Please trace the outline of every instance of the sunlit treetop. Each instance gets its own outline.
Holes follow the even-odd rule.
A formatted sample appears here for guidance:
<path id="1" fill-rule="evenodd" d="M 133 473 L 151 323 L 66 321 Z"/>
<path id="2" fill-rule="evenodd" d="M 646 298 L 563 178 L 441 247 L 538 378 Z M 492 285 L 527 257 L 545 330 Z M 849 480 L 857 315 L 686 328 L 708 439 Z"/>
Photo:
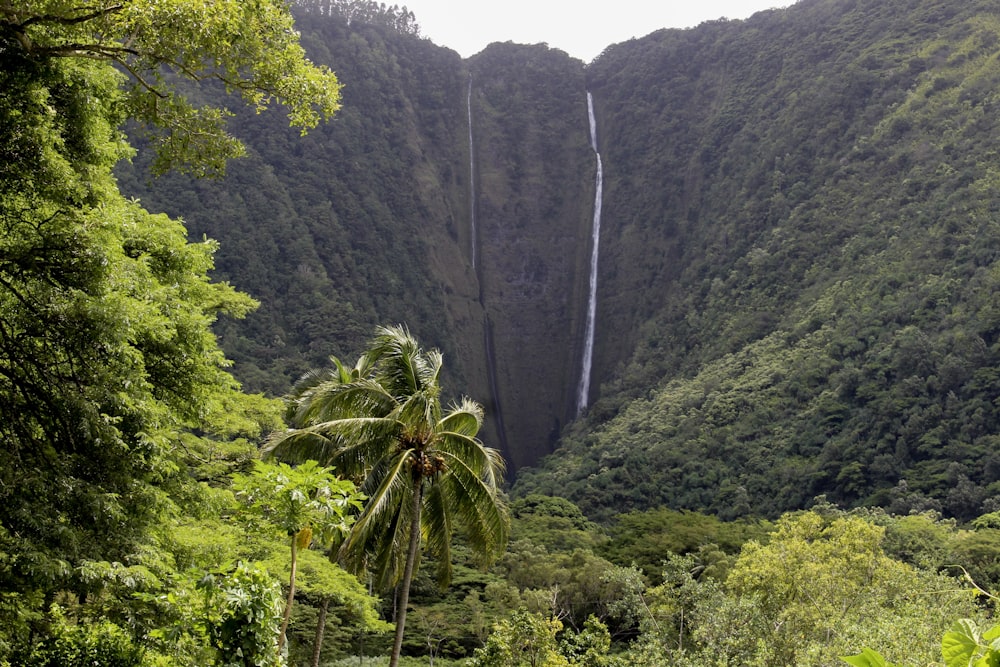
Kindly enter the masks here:
<path id="1" fill-rule="evenodd" d="M 0 0 L 0 66 L 9 67 L 15 62 L 67 58 L 104 59 L 129 75 L 125 114 L 153 128 L 159 154 L 155 167 L 159 172 L 181 164 L 195 172 L 221 171 L 227 158 L 240 155 L 244 147 L 224 130 L 227 110 L 210 107 L 195 108 L 174 86 L 180 80 L 216 80 L 260 111 L 276 101 L 286 106 L 291 125 L 307 130 L 339 109 L 340 86 L 332 70 L 309 62 L 300 45 L 288 4 L 282 0 L 33 0 Z"/>

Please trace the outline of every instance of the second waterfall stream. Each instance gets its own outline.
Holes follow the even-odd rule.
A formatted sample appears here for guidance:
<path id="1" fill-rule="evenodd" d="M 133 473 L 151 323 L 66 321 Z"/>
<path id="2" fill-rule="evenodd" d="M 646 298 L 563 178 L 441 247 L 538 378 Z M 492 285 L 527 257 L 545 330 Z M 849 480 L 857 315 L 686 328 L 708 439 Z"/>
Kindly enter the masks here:
<path id="1" fill-rule="evenodd" d="M 589 289 L 585 336 L 581 373 L 577 401 L 577 417 L 581 415 L 588 406 L 596 319 L 597 282 L 603 182 L 603 171 L 601 157 L 598 147 L 596 122 L 592 95 L 588 90 L 587 99 L 591 145 L 596 157 L 596 179 L 592 234 L 592 248 L 589 272 Z"/>

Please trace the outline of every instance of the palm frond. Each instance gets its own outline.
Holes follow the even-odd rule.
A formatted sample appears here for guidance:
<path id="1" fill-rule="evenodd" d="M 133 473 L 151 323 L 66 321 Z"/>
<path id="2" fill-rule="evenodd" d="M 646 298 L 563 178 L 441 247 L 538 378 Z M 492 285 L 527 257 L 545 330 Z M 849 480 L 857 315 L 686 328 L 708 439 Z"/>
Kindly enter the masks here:
<path id="1" fill-rule="evenodd" d="M 364 508 L 352 527 L 351 533 L 340 551 L 348 563 L 360 555 L 364 556 L 369 569 L 381 580 L 393 580 L 398 578 L 400 557 L 405 558 L 411 509 L 408 500 L 412 498 L 413 480 L 409 467 L 410 452 L 401 452 L 390 460 L 382 461 L 377 469 L 366 479 L 362 489 L 368 497 Z M 368 482 L 378 479 L 377 486 Z"/>
<path id="2" fill-rule="evenodd" d="M 453 531 L 451 512 L 451 508 L 439 484 L 433 483 L 427 489 L 425 493 L 424 507 L 422 513 L 422 533 L 428 549 L 435 557 L 436 566 L 435 580 L 442 589 L 446 588 L 450 583 L 452 571 L 451 546 Z"/>
<path id="3" fill-rule="evenodd" d="M 356 479 L 369 476 L 372 470 L 379 462 L 392 454 L 399 440 L 401 425 L 398 421 L 390 417 L 354 417 L 319 423 L 302 430 L 319 434 L 336 443 L 338 448 L 329 461 L 342 473 Z"/>
<path id="4" fill-rule="evenodd" d="M 298 401 L 298 408 L 294 418 L 295 425 L 306 426 L 322 421 L 328 421 L 363 414 L 383 415 L 392 410 L 395 403 L 394 399 L 376 382 L 366 379 L 362 379 L 345 384 L 335 381 L 322 382 L 307 390 Z"/>
<path id="5" fill-rule="evenodd" d="M 401 578 L 404 571 L 407 551 L 410 522 L 410 512 L 401 512 L 393 516 L 388 528 L 375 539 L 365 545 L 370 554 L 368 571 L 372 573 L 380 589 L 385 591 L 393 589 Z"/>
<path id="6" fill-rule="evenodd" d="M 497 487 L 487 485 L 481 476 L 466 465 L 463 460 L 447 452 L 442 452 L 448 467 L 447 474 L 441 476 L 437 482 L 452 511 L 452 521 L 458 525 L 474 549 L 487 564 L 503 554 L 509 535 L 509 513 Z"/>
<path id="7" fill-rule="evenodd" d="M 506 463 L 500 451 L 494 448 L 487 447 L 483 447 L 487 460 L 487 464 L 483 470 L 479 472 L 486 484 L 491 488 L 500 489 L 503 484 L 503 478 L 506 471 Z"/>
<path id="8" fill-rule="evenodd" d="M 373 340 L 369 352 L 376 367 L 376 378 L 394 397 L 401 398 L 421 389 L 418 371 L 420 361 L 421 351 L 418 344 L 405 326 L 398 325 L 389 327 L 379 327 Z"/>
<path id="9" fill-rule="evenodd" d="M 377 368 L 375 375 L 380 383 L 389 391 L 400 400 L 416 392 L 428 392 L 437 397 L 440 391 L 439 376 L 443 361 L 441 353 L 436 350 L 424 351 L 413 337 L 405 326 L 398 325 L 393 327 L 380 327 L 377 331 L 370 350 L 373 361 Z"/>
<path id="10" fill-rule="evenodd" d="M 291 390 L 285 397 L 285 421 L 296 425 L 296 415 L 305 397 L 309 395 L 312 389 L 322 383 L 330 381 L 334 372 L 328 368 L 313 369 L 303 374 L 294 384 Z M 334 362 L 339 364 L 336 358 L 330 357 Z"/>
<path id="11" fill-rule="evenodd" d="M 406 544 L 409 532 L 404 530 L 409 524 L 409 518 L 400 512 L 389 517 L 382 530 L 366 542 L 358 540 L 349 545 L 346 541 L 342 544 L 338 553 L 338 560 L 347 570 L 357 575 L 368 573 L 377 587 L 383 591 L 392 589 L 397 582 L 405 562 Z M 348 538 L 356 534 L 352 532 Z"/>
<path id="12" fill-rule="evenodd" d="M 439 421 L 438 427 L 439 431 L 456 433 L 469 436 L 475 436 L 482 426 L 484 418 L 484 410 L 480 404 L 468 398 L 464 398 L 461 402 L 450 407 L 448 412 Z"/>
<path id="13" fill-rule="evenodd" d="M 499 488 L 502 484 L 503 476 L 506 468 L 506 464 L 498 450 L 486 446 L 476 438 L 454 432 L 443 432 L 438 434 L 435 449 L 441 452 L 445 452 L 459 459 L 490 488 Z"/>
<path id="14" fill-rule="evenodd" d="M 300 396 L 308 390 L 322 382 L 328 381 L 337 377 L 335 370 L 328 367 L 323 368 L 312 369 L 304 373 L 297 379 L 289 393 L 289 397 L 294 398 Z M 331 356 L 330 359 L 337 369 L 341 368 L 338 358 Z"/>
<path id="15" fill-rule="evenodd" d="M 330 357 L 332 363 L 336 366 L 341 382 L 346 384 L 370 377 L 372 367 L 368 355 L 361 355 L 352 368 L 348 368 L 335 357 Z"/>
<path id="16" fill-rule="evenodd" d="M 434 425 L 438 420 L 437 413 L 440 408 L 440 402 L 433 396 L 428 395 L 427 392 L 421 391 L 408 396 L 402 403 L 398 404 L 394 415 L 401 423 L 413 426 L 415 431 L 422 431 L 425 435 L 429 435 Z"/>
<path id="17" fill-rule="evenodd" d="M 265 459 L 274 458 L 290 464 L 299 464 L 309 460 L 317 461 L 322 465 L 330 465 L 343 445 L 336 437 L 331 437 L 321 433 L 298 429 L 291 429 L 273 432 L 262 449 L 262 455 Z"/>
<path id="18" fill-rule="evenodd" d="M 443 366 L 443 355 L 438 349 L 431 349 L 425 353 L 426 364 L 423 369 L 424 382 L 425 386 L 439 388 L 440 373 Z"/>

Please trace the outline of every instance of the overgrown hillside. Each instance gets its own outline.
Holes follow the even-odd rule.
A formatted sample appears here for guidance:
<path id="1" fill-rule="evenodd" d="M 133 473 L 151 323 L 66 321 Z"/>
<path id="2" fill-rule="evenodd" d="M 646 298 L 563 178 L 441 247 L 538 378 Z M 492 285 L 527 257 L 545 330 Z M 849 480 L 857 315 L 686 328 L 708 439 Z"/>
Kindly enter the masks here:
<path id="1" fill-rule="evenodd" d="M 692 31 L 666 31 L 610 49 L 588 70 L 604 129 L 607 182 L 599 349 L 605 364 L 629 360 L 587 422 L 578 426 L 544 468 L 525 477 L 519 489 L 566 493 L 595 516 L 616 508 L 664 505 L 709 510 L 726 516 L 780 513 L 824 493 L 838 502 L 883 504 L 898 510 L 937 508 L 966 519 L 1000 502 L 997 387 L 1000 313 L 994 288 L 1000 278 L 997 157 L 1000 24 L 986 2 L 812 0 L 738 22 L 709 24 Z"/>
<path id="2" fill-rule="evenodd" d="M 249 148 L 249 157 L 231 163 L 224 179 L 209 183 L 174 174 L 149 182 L 141 154 L 133 169 L 118 169 L 125 188 L 153 208 L 184 217 L 194 236 L 221 239 L 217 274 L 259 298 L 263 306 L 244 322 L 227 323 L 218 329 L 224 346 L 246 387 L 281 395 L 305 370 L 324 365 L 331 354 L 350 359 L 360 352 L 375 324 L 405 322 L 426 344 L 443 349 L 453 376 L 446 382 L 488 405 L 487 440 L 501 447 L 514 468 L 529 464 L 551 451 L 561 426 L 569 420 L 579 361 L 577 311 L 584 307 L 593 160 L 589 146 L 583 63 L 553 49 L 496 44 L 469 62 L 384 20 L 350 21 L 344 16 L 300 12 L 298 24 L 311 59 L 334 67 L 343 86 L 343 108 L 335 120 L 302 137 L 278 111 L 259 116 L 243 109 L 232 125 Z M 470 108 L 475 171 L 470 170 Z M 474 202 L 471 198 L 470 178 L 478 184 Z"/>
<path id="3" fill-rule="evenodd" d="M 305 12 L 298 23 L 313 60 L 333 66 L 344 85 L 344 108 L 337 120 L 300 140 L 279 114 L 239 116 L 239 131 L 252 152 L 218 184 L 194 183 L 173 175 L 144 189 L 141 167 L 121 178 L 149 206 L 184 216 L 194 234 L 220 238 L 219 274 L 262 300 L 260 313 L 221 328 L 223 344 L 247 386 L 281 394 L 298 374 L 333 354 L 352 359 L 375 323 L 406 322 L 426 344 L 443 348 L 454 376 L 445 382 L 488 404 L 486 439 L 501 446 L 521 479 L 513 490 L 568 495 L 594 517 L 661 505 L 739 515 L 781 513 L 824 493 L 841 503 L 877 503 L 897 509 L 938 508 L 964 519 L 1000 505 L 997 390 L 1000 314 L 992 288 L 1000 280 L 997 158 L 1000 22 L 986 0 L 807 0 L 742 21 L 711 22 L 690 30 L 666 30 L 610 47 L 590 66 L 543 46 L 496 44 L 466 61 L 396 25 Z M 585 419 L 568 427 L 580 373 L 595 167 L 587 129 L 586 89 L 594 95 L 605 175 L 592 407 Z M 524 469 L 552 450 L 561 431 L 560 450 L 536 470 Z"/>
<path id="4" fill-rule="evenodd" d="M 223 328 L 220 334 L 242 380 L 251 388 L 282 395 L 304 371 L 324 364 L 331 353 L 351 359 L 367 341 L 374 324 L 387 320 L 403 320 L 433 345 L 441 346 L 458 365 L 472 356 L 452 352 L 462 337 L 454 336 L 451 315 L 478 296 L 464 261 L 448 261 L 465 253 L 459 237 L 466 211 L 452 206 L 465 200 L 465 116 L 441 112 L 464 106 L 462 63 L 456 54 L 387 27 L 357 22 L 349 28 L 346 18 L 300 13 L 296 22 L 313 61 L 334 64 L 343 86 L 343 107 L 334 120 L 301 137 L 279 110 L 259 115 L 240 106 L 231 125 L 248 146 L 248 157 L 230 162 L 223 180 L 194 180 L 175 173 L 149 181 L 141 152 L 134 170 L 118 169 L 121 181 L 150 205 L 184 217 L 193 236 L 223 239 L 216 261 L 219 275 L 257 296 L 263 306 L 245 322 Z M 452 271 L 446 288 L 430 268 L 436 257 L 443 272 Z"/>
<path id="5" fill-rule="evenodd" d="M 304 37 L 317 61 L 343 64 L 340 78 L 306 60 L 286 0 L 98 3 L 0 2 L 0 531 L 0 667 L 373 665 L 506 666 L 802 665 L 893 664 L 1000 664 L 996 602 L 1000 597 L 1000 455 L 996 452 L 1000 323 L 995 149 L 1000 20 L 973 5 L 890 0 L 869 6 L 818 0 L 750 20 L 664 33 L 611 49 L 590 68 L 548 47 L 495 44 L 468 62 L 417 37 L 411 13 L 369 0 L 302 0 Z M 564 431 L 563 447 L 536 470 L 525 467 L 550 449 L 575 407 L 582 331 L 590 329 L 591 204 L 606 173 L 596 380 L 606 380 L 589 415 Z M 299 129 L 337 115 L 303 141 L 279 114 L 235 118 L 250 155 L 213 184 L 174 175 L 147 185 L 149 162 L 211 172 L 243 147 L 221 122 L 223 94 L 194 86 L 199 79 L 224 80 L 252 107 L 279 103 Z M 286 403 L 242 390 L 212 329 L 216 324 L 246 386 L 281 393 L 301 370 L 317 365 Z M 212 276 L 217 246 L 202 234 L 221 237 L 218 274 L 263 298 L 260 314 L 240 326 L 255 300 Z M 119 127 L 150 129 L 133 167 L 112 170 L 132 152 Z M 365 328 L 377 321 L 406 321 L 450 357 L 428 350 L 404 327 Z M 488 402 L 493 433 L 481 431 L 483 408 L 473 399 L 452 402 L 443 385 Z M 496 443 L 522 475 L 508 501 L 500 457 Z M 588 87 L 597 94 L 600 146 L 591 146 L 593 112 Z M 152 207 L 186 215 L 192 228 L 129 198 L 120 185 Z"/>

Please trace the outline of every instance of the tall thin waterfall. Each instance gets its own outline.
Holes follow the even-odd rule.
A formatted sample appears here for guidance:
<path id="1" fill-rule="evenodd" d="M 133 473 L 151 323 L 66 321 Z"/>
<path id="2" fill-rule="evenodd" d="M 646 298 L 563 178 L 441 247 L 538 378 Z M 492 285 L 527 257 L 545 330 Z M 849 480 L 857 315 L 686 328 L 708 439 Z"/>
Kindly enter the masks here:
<path id="1" fill-rule="evenodd" d="M 470 73 L 467 95 L 467 103 L 469 146 L 470 184 L 470 227 L 471 265 L 474 270 L 477 268 L 477 232 L 476 209 L 475 164 L 475 157 L 473 139 L 472 110 L 472 77 Z"/>
<path id="2" fill-rule="evenodd" d="M 501 452 L 507 459 L 511 460 L 509 444 L 507 440 L 506 431 L 498 386 L 493 335 L 493 325 L 486 307 L 481 270 L 478 266 L 478 236 L 476 210 L 475 155 L 473 136 L 472 97 L 472 76 L 470 72 L 467 94 L 467 108 L 469 151 L 469 166 L 470 236 L 470 251 L 471 265 L 479 284 L 479 302 L 483 310 L 483 340 L 488 381 L 493 400 L 493 411 Z"/>
<path id="3" fill-rule="evenodd" d="M 592 95 L 588 90 L 587 98 L 591 145 L 596 157 L 596 180 L 592 235 L 592 249 L 590 265 L 588 306 L 582 368 L 577 401 L 577 416 L 579 417 L 588 406 L 596 319 L 597 276 L 598 263 L 603 181 L 603 171 L 601 157 L 598 149 L 596 125 Z"/>

